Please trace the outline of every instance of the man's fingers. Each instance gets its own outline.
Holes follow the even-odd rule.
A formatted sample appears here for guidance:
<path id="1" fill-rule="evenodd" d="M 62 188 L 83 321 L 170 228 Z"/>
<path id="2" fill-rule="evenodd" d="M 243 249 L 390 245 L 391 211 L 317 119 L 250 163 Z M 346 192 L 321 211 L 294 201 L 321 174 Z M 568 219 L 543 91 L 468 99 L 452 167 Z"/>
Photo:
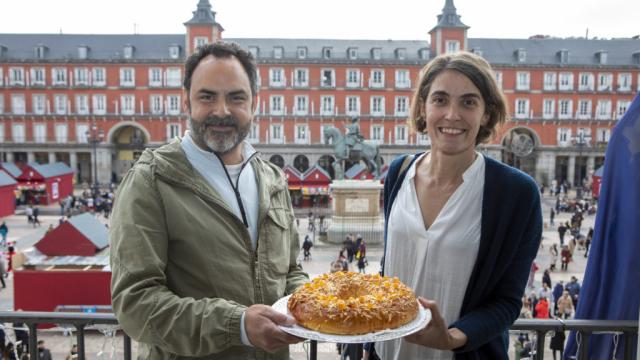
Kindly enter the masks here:
<path id="1" fill-rule="evenodd" d="M 297 323 L 294 318 L 285 314 L 283 314 L 272 309 L 272 308 L 267 307 L 263 309 L 262 315 L 266 317 L 276 324 L 286 326 L 291 326 Z"/>

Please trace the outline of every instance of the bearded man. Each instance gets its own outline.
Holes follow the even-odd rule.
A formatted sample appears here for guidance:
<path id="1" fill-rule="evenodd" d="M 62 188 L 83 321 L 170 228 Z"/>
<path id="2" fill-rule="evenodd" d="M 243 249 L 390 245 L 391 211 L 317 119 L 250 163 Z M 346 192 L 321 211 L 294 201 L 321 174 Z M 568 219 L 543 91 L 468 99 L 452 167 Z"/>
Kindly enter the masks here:
<path id="1" fill-rule="evenodd" d="M 257 69 L 252 55 L 235 44 L 218 42 L 201 47 L 185 61 L 183 108 L 189 115 L 189 129 L 183 137 L 154 150 L 147 149 L 122 181 L 117 193 L 110 230 L 113 310 L 125 332 L 140 343 L 138 359 L 288 359 L 288 345 L 302 340 L 282 332 L 278 325 L 291 325 L 295 320 L 274 310 L 269 306 L 308 280 L 307 276 L 297 264 L 299 241 L 285 176 L 278 167 L 259 158 L 253 148 L 245 139 L 251 128 L 257 101 Z"/>

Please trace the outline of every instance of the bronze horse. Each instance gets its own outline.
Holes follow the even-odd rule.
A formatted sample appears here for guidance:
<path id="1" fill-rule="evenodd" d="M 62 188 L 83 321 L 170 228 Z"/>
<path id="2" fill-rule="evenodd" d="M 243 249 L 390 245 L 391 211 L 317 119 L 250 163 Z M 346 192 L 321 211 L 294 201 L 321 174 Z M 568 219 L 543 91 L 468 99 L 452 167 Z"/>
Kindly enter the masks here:
<path id="1" fill-rule="evenodd" d="M 347 143 L 347 137 L 342 134 L 336 127 L 326 127 L 324 130 L 324 143 L 328 144 L 331 139 L 335 157 L 338 161 L 333 164 L 336 171 L 336 177 L 339 179 L 343 178 L 343 174 L 344 170 L 341 166 L 342 160 L 347 160 L 354 162 L 364 161 L 368 171 L 370 173 L 377 177 L 380 175 L 380 170 L 383 164 L 382 159 L 377 144 L 370 141 L 357 141 L 351 148 Z"/>

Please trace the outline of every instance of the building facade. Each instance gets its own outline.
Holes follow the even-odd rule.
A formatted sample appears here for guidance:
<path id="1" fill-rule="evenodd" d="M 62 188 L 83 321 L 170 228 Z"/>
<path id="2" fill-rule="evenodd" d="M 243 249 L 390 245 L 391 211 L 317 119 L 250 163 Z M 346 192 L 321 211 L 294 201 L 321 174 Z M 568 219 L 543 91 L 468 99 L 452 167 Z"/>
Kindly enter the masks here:
<path id="1" fill-rule="evenodd" d="M 281 166 L 290 165 L 303 172 L 316 163 L 333 175 L 331 147 L 324 142 L 324 129 L 333 126 L 343 132 L 352 117 L 358 117 L 363 137 L 379 143 L 385 164 L 401 153 L 418 151 L 429 146 L 429 136 L 411 133 L 406 123 L 412 94 L 421 68 L 431 59 L 441 53 L 467 50 L 483 56 L 493 67 L 498 81 L 507 96 L 512 119 L 491 143 L 480 148 L 487 153 L 532 175 L 542 184 L 549 184 L 554 179 L 580 185 L 602 162 L 611 131 L 640 88 L 640 42 L 638 38 L 600 40 L 580 38 L 564 39 L 536 36 L 526 39 L 480 39 L 467 37 L 468 26 L 462 23 L 452 0 L 447 0 L 428 39 L 406 40 L 371 40 L 226 38 L 208 0 L 200 0 L 192 18 L 185 23 L 185 33 L 173 35 L 140 35 L 0 34 L 0 160 L 22 164 L 35 161 L 41 163 L 65 162 L 76 171 L 77 181 L 105 183 L 119 179 L 146 147 L 158 147 L 186 131 L 187 115 L 182 108 L 183 61 L 197 46 L 219 40 L 235 41 L 255 55 L 259 69 L 259 102 L 254 124 L 249 139 L 266 158 Z"/>

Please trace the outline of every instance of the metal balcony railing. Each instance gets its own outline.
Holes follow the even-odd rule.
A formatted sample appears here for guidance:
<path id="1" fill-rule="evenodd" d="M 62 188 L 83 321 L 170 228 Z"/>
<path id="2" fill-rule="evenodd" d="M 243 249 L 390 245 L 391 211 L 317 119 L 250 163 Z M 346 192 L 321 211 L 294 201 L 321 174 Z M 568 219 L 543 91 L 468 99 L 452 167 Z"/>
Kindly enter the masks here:
<path id="1" fill-rule="evenodd" d="M 624 349 L 623 359 L 631 360 L 634 341 L 637 341 L 638 329 L 638 321 L 614 320 L 547 320 L 519 319 L 510 327 L 511 331 L 530 331 L 536 333 L 536 341 L 532 359 L 539 360 L 544 359 L 545 336 L 549 332 L 562 331 L 576 331 L 581 339 L 577 355 L 577 360 L 586 360 L 589 349 L 589 339 L 591 335 L 606 333 L 610 334 L 623 335 Z M 85 360 L 85 331 L 96 325 L 105 325 L 118 326 L 118 321 L 112 313 L 98 313 L 90 314 L 86 313 L 30 312 L 13 312 L 5 311 L 0 313 L 0 323 L 23 323 L 29 328 L 29 351 L 32 355 L 37 353 L 37 343 L 38 339 L 37 328 L 38 324 L 52 323 L 75 327 L 76 331 L 78 354 L 78 360 Z M 124 360 L 132 360 L 132 348 L 131 339 L 124 333 Z M 317 345 L 316 341 L 311 341 L 310 360 L 317 360 Z"/>

